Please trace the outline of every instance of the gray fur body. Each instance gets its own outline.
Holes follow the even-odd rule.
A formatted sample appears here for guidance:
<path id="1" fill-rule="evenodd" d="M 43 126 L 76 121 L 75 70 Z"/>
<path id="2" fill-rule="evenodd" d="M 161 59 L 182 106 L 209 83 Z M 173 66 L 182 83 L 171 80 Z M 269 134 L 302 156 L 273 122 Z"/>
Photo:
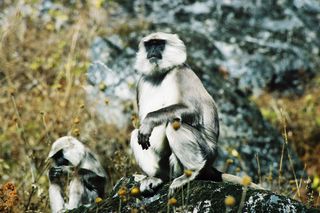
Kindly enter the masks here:
<path id="1" fill-rule="evenodd" d="M 106 182 L 106 175 L 96 156 L 86 147 L 81 142 L 74 138 L 69 136 L 68 136 L 57 139 L 53 144 L 49 154 L 48 159 L 52 159 L 52 164 L 49 170 L 49 178 L 50 182 L 49 189 L 49 194 L 51 209 L 53 213 L 61 212 L 66 210 L 75 208 L 85 204 L 93 203 L 97 197 L 104 197 L 104 190 Z M 64 191 L 66 187 L 68 190 Z"/>
<path id="2" fill-rule="evenodd" d="M 141 71 L 143 74 L 137 86 L 137 100 L 139 113 L 139 117 L 141 124 L 140 128 L 133 131 L 131 135 L 131 146 L 135 157 L 140 167 L 147 176 L 140 181 L 141 183 L 140 187 L 141 191 L 151 191 L 164 181 L 173 180 L 170 188 L 174 189 L 181 186 L 200 175 L 212 174 L 212 164 L 216 156 L 216 150 L 219 133 L 219 126 L 217 108 L 213 99 L 206 90 L 197 76 L 185 63 L 185 48 L 183 42 L 174 34 L 155 33 L 144 38 L 140 44 L 137 59 L 136 68 L 139 72 L 139 66 L 145 67 Z M 163 51 L 162 58 L 155 63 L 148 61 L 146 54 L 143 54 L 144 50 L 143 42 L 156 38 L 166 40 L 166 45 Z M 180 128 L 175 130 L 172 125 L 174 120 L 179 120 L 181 125 Z M 189 178 L 184 174 L 184 170 L 191 170 L 193 174 Z M 180 51 L 180 55 L 174 52 L 174 47 Z M 171 51 L 170 54 L 165 51 Z M 142 63 L 151 63 L 146 65 Z"/>

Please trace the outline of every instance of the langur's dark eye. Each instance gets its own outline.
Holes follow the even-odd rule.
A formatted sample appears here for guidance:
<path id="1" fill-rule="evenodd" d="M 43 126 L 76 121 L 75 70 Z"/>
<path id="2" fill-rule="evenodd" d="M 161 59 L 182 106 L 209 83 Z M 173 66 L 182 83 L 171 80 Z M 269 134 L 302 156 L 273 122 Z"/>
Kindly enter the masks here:
<path id="1" fill-rule="evenodd" d="M 147 51 L 147 52 L 152 48 L 158 48 L 162 50 L 163 52 L 165 45 L 166 41 L 161 39 L 151 39 L 151 40 L 144 42 L 145 47 Z"/>

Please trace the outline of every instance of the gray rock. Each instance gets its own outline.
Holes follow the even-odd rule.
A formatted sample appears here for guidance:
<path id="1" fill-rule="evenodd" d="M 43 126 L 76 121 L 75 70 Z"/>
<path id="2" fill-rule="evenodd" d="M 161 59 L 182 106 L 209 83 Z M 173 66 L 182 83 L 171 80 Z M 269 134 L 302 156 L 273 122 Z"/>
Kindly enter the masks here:
<path id="1" fill-rule="evenodd" d="M 258 180 L 258 167 L 257 158 L 258 156 L 261 169 L 261 175 L 265 175 L 269 174 L 271 170 L 274 175 L 278 176 L 283 140 L 280 133 L 275 130 L 271 125 L 264 120 L 258 108 L 248 100 L 245 94 L 235 85 L 231 82 L 224 79 L 216 72 L 200 72 L 200 77 L 208 91 L 216 101 L 218 106 L 220 118 L 220 127 L 221 135 L 219 141 L 219 157 L 217 158 L 216 165 L 218 169 L 232 173 L 235 173 L 239 166 L 240 170 L 239 176 L 245 173 L 251 175 L 254 180 Z M 103 102 L 97 109 L 101 116 L 105 116 L 107 122 L 111 122 L 115 120 L 122 126 L 129 125 L 129 121 L 130 111 L 124 112 L 125 103 L 129 101 L 134 102 L 135 92 L 127 81 L 137 79 L 138 75 L 134 71 L 128 64 L 133 64 L 134 55 L 131 50 L 121 54 L 116 55 L 118 48 L 111 45 L 107 37 L 101 45 L 103 54 L 97 54 L 102 58 L 104 53 L 111 55 L 104 61 L 108 66 L 104 65 L 101 61 L 92 65 L 88 72 L 88 80 L 93 85 L 105 82 L 108 88 L 104 92 L 114 105 L 104 107 Z M 288 146 L 283 158 L 283 175 L 291 179 L 294 175 L 288 158 L 287 151 L 289 151 L 292 158 L 293 165 L 299 177 L 302 175 L 302 167 L 296 154 Z M 88 97 L 94 98 L 92 101 L 98 102 L 97 98 L 100 93 L 96 85 L 95 90 L 97 93 L 90 92 Z M 235 162 L 226 169 L 226 163 L 227 159 L 231 159 Z M 138 39 L 134 33 L 133 39 Z M 192 68 L 197 71 L 197 66 Z"/>
<path id="2" fill-rule="evenodd" d="M 148 197 L 140 195 L 135 197 L 129 194 L 133 186 L 137 186 L 132 177 L 128 178 L 122 178 L 117 184 L 105 200 L 98 204 L 94 204 L 88 207 L 82 207 L 69 212 L 80 212 L 84 213 L 91 212 L 131 212 L 135 209 L 140 211 L 143 209 L 147 212 L 231 212 L 236 212 L 239 208 L 242 195 L 244 190 L 243 186 L 226 183 L 218 183 L 207 181 L 200 181 L 198 180 L 190 182 L 189 186 L 184 186 L 183 190 L 180 189 L 175 192 L 173 196 L 177 201 L 176 206 L 168 206 L 168 190 L 169 184 L 166 184 L 160 188 L 155 194 Z M 273 213 L 284 212 L 288 213 L 313 212 L 319 212 L 320 210 L 318 209 L 309 208 L 303 204 L 290 198 L 273 193 L 269 191 L 261 190 L 257 190 L 249 188 L 246 192 L 243 208 L 241 212 L 268 212 Z M 121 186 L 127 188 L 128 194 L 125 196 L 126 202 L 120 202 L 120 199 L 117 193 Z M 235 197 L 235 205 L 226 209 L 225 202 L 224 204 L 225 197 L 229 195 Z"/>
<path id="3" fill-rule="evenodd" d="M 133 70 L 132 65 L 134 62 L 135 54 L 135 50 L 123 47 L 123 41 L 119 36 L 115 35 L 107 39 L 101 38 L 96 38 L 92 45 L 91 51 L 91 55 L 93 62 L 88 71 L 87 75 L 89 84 L 86 88 L 89 103 L 94 103 L 94 105 L 90 104 L 90 109 L 97 112 L 108 124 L 115 124 L 120 128 L 125 128 L 129 122 L 135 96 L 135 86 L 138 76 Z M 108 99 L 109 104 L 105 104 L 105 98 Z"/>
<path id="4" fill-rule="evenodd" d="M 92 60 L 95 64 L 90 67 L 88 74 L 88 80 L 95 93 L 89 92 L 90 96 L 94 98 L 99 94 L 98 86 L 102 81 L 108 86 L 104 94 L 112 99 L 113 107 L 99 108 L 100 113 L 108 115 L 108 122 L 116 120 L 120 127 L 128 125 L 131 107 L 135 97 L 134 85 L 138 76 L 132 68 L 139 40 L 144 35 L 154 31 L 164 31 L 178 33 L 187 46 L 188 56 L 188 63 L 201 79 L 218 104 L 220 117 L 221 131 L 219 156 L 215 165 L 220 169 L 234 174 L 239 166 L 242 173 L 247 173 L 257 180 L 258 168 L 257 158 L 259 159 L 262 175 L 272 174 L 278 177 L 279 165 L 282 153 L 283 140 L 279 132 L 263 119 L 259 110 L 247 97 L 248 93 L 259 94 L 263 89 L 267 89 L 279 91 L 283 94 L 302 93 L 305 81 L 314 75 L 315 68 L 319 66 L 319 48 L 320 40 L 319 23 L 320 19 L 318 2 L 313 0 L 305 1 L 244 1 L 190 1 L 185 0 L 171 1 L 144 1 L 136 0 L 119 4 L 119 13 L 113 10 L 117 18 L 143 19 L 150 21 L 150 28 L 146 30 L 134 30 L 125 36 L 113 35 L 107 38 L 97 38 L 93 43 L 91 51 Z M 299 178 L 302 174 L 302 167 L 297 155 L 286 145 L 283 160 L 283 175 L 291 179 L 294 175 L 293 167 Z M 224 69 L 228 73 L 229 79 L 225 79 L 218 73 L 219 67 Z M 226 168 L 226 162 L 230 157 L 235 162 Z M 291 157 L 293 166 L 289 161 L 288 153 Z"/>
<path id="5" fill-rule="evenodd" d="M 175 1 L 147 1 L 137 0 L 131 3 L 132 7 L 123 6 L 132 17 L 143 17 L 150 22 L 153 31 L 160 30 L 178 33 L 186 43 L 189 50 L 189 60 L 200 68 L 205 68 L 203 72 L 211 72 L 222 66 L 228 71 L 231 78 L 237 82 L 240 89 L 246 92 L 251 92 L 258 95 L 262 89 L 279 90 L 284 94 L 302 93 L 304 82 L 315 74 L 315 70 L 319 65 L 320 32 L 319 27 L 320 20 L 319 1 L 314 0 L 304 1 L 291 1 L 287 0 L 279 1 L 232 1 L 222 0 L 212 1 L 208 0 L 196 1 L 181 0 Z"/>

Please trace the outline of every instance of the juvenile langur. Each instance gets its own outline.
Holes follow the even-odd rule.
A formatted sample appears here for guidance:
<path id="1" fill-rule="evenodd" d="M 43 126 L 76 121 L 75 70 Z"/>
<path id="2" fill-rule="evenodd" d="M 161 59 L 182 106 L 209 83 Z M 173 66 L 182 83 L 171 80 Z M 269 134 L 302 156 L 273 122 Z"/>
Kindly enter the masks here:
<path id="1" fill-rule="evenodd" d="M 49 177 L 50 183 L 49 190 L 49 194 L 51 209 L 53 213 L 60 212 L 64 210 L 76 208 L 81 205 L 88 204 L 94 202 L 97 197 L 104 197 L 104 190 L 106 182 L 106 173 L 93 153 L 78 140 L 69 136 L 65 136 L 55 141 L 52 146 L 47 159 L 52 159 L 52 165 L 49 171 Z"/>
<path id="2" fill-rule="evenodd" d="M 140 43 L 136 58 L 135 69 L 142 74 L 137 86 L 137 101 L 139 118 L 141 123 L 140 128 L 134 130 L 131 134 L 131 146 L 136 160 L 140 167 L 147 176 L 140 180 L 140 190 L 152 192 L 157 187 L 165 181 L 173 180 L 170 189 L 175 189 L 196 178 L 206 180 L 240 182 L 241 178 L 231 175 L 223 174 L 211 166 L 217 155 L 217 145 L 219 133 L 219 123 L 216 104 L 194 72 L 186 64 L 186 47 L 176 34 L 157 32 L 144 37 Z M 191 170 L 192 174 L 184 174 L 184 170 Z"/>

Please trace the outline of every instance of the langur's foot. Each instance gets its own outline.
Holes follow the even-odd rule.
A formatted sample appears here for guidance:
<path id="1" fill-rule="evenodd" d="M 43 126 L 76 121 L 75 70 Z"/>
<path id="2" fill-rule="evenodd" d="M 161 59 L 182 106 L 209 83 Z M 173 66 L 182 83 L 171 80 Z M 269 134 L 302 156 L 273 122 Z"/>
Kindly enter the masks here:
<path id="1" fill-rule="evenodd" d="M 160 178 L 152 177 L 146 177 L 138 181 L 140 184 L 140 189 L 141 193 L 146 194 L 153 194 L 155 191 L 163 182 Z M 135 179 L 136 181 L 136 178 Z"/>

